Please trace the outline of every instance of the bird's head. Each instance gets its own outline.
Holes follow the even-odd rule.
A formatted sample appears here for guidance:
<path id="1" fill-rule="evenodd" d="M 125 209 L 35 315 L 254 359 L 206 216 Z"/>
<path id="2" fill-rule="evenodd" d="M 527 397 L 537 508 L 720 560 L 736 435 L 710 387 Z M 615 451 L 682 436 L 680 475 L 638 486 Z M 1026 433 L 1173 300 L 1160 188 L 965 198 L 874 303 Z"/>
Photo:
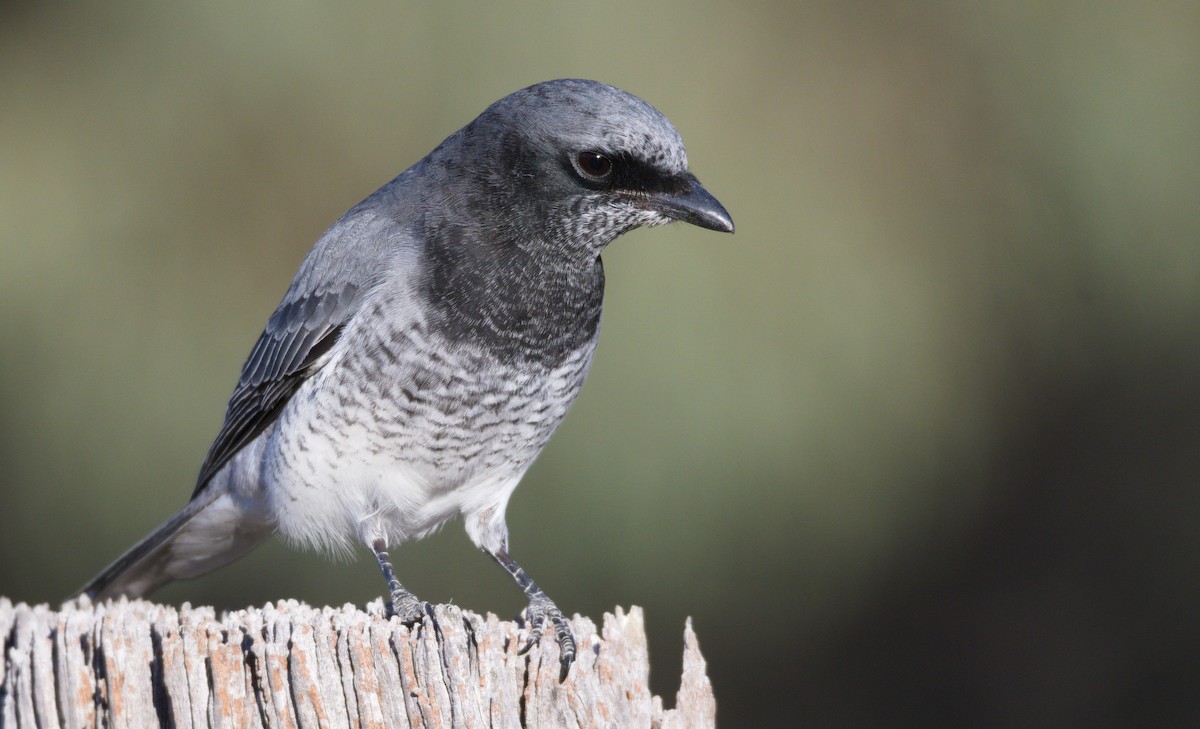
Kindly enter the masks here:
<path id="1" fill-rule="evenodd" d="M 734 232 L 733 220 L 724 208 L 690 173 L 682 140 L 669 120 L 648 103 L 616 88 L 594 81 L 566 79 L 540 83 L 515 92 L 494 103 L 456 136 L 458 158 L 470 160 L 455 172 L 487 190 L 477 199 L 504 209 L 515 239 L 534 237 L 594 256 L 616 237 L 634 228 L 680 221 L 717 231 Z"/>

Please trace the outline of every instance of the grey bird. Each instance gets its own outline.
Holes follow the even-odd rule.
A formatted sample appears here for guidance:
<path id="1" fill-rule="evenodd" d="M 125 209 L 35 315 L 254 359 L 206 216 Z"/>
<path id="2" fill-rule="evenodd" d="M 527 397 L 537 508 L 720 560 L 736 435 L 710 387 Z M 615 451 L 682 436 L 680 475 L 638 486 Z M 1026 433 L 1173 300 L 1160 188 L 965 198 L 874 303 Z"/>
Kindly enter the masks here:
<path id="1" fill-rule="evenodd" d="M 95 599 L 146 595 L 169 581 L 196 577 L 237 559 L 273 533 L 304 547 L 350 552 L 357 543 L 371 548 L 387 581 L 392 612 L 408 624 L 420 622 L 429 607 L 399 584 L 387 552 L 391 545 L 422 537 L 459 515 L 471 540 L 509 572 L 527 596 L 528 651 L 549 622 L 557 635 L 563 678 L 575 657 L 575 643 L 565 616 L 509 554 L 505 510 L 512 491 L 560 423 L 583 383 L 597 342 L 605 277 L 599 254 L 617 237 L 634 228 L 682 221 L 715 231 L 734 232 L 732 218 L 689 171 L 682 139 L 663 114 L 637 97 L 599 82 L 567 79 L 536 84 L 500 99 L 421 160 L 344 214 L 315 244 L 252 350 L 229 402 L 224 422 L 203 463 L 192 497 L 184 508 L 80 590 Z"/>

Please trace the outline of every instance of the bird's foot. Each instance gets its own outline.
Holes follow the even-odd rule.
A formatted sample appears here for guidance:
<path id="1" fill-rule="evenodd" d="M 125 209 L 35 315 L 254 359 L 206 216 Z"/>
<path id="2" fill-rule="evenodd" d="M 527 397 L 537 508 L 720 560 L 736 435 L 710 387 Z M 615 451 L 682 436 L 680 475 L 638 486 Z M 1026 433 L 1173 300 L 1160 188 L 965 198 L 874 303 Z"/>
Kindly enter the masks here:
<path id="1" fill-rule="evenodd" d="M 421 600 L 411 593 L 401 588 L 400 590 L 392 591 L 389 606 L 391 611 L 391 615 L 400 618 L 401 622 L 410 627 L 421 623 L 425 615 L 432 615 L 432 606 L 427 602 Z"/>
<path id="2" fill-rule="evenodd" d="M 576 656 L 576 645 L 569 623 L 561 611 L 550 598 L 540 592 L 532 597 L 526 611 L 526 621 L 530 631 L 527 641 L 519 652 L 521 654 L 528 652 L 532 647 L 540 642 L 547 620 L 553 625 L 556 639 L 560 653 L 560 682 L 564 681 Z"/>
<path id="3" fill-rule="evenodd" d="M 388 585 L 390 600 L 388 604 L 391 616 L 399 617 L 404 624 L 410 627 L 420 623 L 427 614 L 432 617 L 432 607 L 427 603 L 422 601 L 402 586 L 395 576 L 393 568 L 383 539 L 375 539 L 371 546 L 383 575 Z"/>

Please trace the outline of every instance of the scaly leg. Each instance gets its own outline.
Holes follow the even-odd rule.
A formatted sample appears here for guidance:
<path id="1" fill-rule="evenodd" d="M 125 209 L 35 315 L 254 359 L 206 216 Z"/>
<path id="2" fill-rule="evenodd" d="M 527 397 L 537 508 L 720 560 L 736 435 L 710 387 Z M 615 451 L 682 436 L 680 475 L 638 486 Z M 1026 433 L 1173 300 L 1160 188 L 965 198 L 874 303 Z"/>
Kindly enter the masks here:
<path id="1" fill-rule="evenodd" d="M 401 619 L 405 624 L 410 625 L 420 623 L 429 608 L 428 604 L 422 601 L 402 586 L 396 578 L 386 549 L 386 545 L 382 539 L 375 539 L 372 544 L 372 548 L 380 568 L 387 582 L 391 600 L 390 604 L 393 614 Z"/>
<path id="2" fill-rule="evenodd" d="M 576 646 L 569 624 L 561 611 L 555 604 L 528 575 L 522 567 L 503 548 L 493 552 L 485 549 L 514 579 L 529 599 L 527 618 L 531 630 L 528 640 L 520 652 L 525 653 L 540 641 L 547 619 L 553 624 L 560 653 L 560 682 L 565 680 L 576 654 Z"/>

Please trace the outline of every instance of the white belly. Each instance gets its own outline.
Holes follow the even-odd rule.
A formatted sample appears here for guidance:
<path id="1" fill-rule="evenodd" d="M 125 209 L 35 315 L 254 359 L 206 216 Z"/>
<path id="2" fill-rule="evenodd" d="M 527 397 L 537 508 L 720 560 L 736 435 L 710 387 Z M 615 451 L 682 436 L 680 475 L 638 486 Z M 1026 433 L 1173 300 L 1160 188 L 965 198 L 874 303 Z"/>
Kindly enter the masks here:
<path id="1" fill-rule="evenodd" d="M 268 434 L 262 460 L 264 493 L 284 538 L 307 546 L 342 552 L 379 537 L 391 544 L 422 537 L 456 515 L 468 516 L 467 529 L 475 539 L 480 520 L 498 523 L 504 537 L 503 511 L 513 490 L 562 419 L 582 382 L 590 352 L 551 371 L 505 370 L 493 365 L 481 369 L 478 356 L 466 353 L 437 362 L 443 374 L 435 377 L 428 367 L 406 365 L 401 371 L 376 373 L 364 387 L 360 367 L 333 362 L 301 387 Z"/>

